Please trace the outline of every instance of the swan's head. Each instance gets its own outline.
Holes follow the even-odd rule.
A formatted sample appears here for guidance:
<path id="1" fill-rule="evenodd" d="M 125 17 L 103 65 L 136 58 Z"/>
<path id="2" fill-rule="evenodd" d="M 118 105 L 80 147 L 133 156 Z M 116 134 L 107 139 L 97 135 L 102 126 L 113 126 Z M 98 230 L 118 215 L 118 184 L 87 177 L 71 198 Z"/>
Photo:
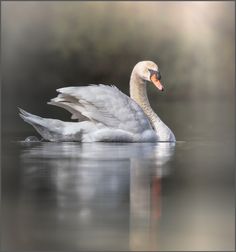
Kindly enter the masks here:
<path id="1" fill-rule="evenodd" d="M 144 80 L 152 82 L 159 90 L 164 91 L 164 88 L 160 81 L 161 79 L 161 75 L 158 66 L 154 62 L 150 61 L 143 61 L 139 62 L 135 65 L 134 70 L 138 76 Z"/>

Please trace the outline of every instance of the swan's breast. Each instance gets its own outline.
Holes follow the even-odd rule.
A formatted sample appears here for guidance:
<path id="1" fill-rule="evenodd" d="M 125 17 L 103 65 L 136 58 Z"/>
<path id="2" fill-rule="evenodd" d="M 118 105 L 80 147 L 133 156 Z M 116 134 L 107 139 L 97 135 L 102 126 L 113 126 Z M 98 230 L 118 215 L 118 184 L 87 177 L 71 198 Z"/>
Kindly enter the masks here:
<path id="1" fill-rule="evenodd" d="M 144 131 L 141 136 L 142 140 L 141 138 L 141 142 L 156 142 L 158 140 L 157 135 L 155 131 L 151 129 L 148 129 Z"/>

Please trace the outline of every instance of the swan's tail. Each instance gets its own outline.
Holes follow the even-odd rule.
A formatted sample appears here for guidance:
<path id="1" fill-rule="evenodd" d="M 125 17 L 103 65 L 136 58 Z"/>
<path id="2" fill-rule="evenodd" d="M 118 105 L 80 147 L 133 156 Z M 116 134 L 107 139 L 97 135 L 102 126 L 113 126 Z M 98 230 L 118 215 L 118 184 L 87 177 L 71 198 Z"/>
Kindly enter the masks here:
<path id="1" fill-rule="evenodd" d="M 44 118 L 31 114 L 20 108 L 19 109 L 20 113 L 19 114 L 22 119 L 26 122 L 32 125 L 36 130 L 45 140 L 54 141 L 70 141 L 72 136 L 67 134 L 65 134 L 67 122 L 64 122 L 56 119 L 52 119 Z M 78 132 L 76 132 L 76 136 L 74 135 L 73 134 L 73 139 L 77 138 L 76 139 L 78 142 L 81 138 L 81 134 L 78 130 Z"/>

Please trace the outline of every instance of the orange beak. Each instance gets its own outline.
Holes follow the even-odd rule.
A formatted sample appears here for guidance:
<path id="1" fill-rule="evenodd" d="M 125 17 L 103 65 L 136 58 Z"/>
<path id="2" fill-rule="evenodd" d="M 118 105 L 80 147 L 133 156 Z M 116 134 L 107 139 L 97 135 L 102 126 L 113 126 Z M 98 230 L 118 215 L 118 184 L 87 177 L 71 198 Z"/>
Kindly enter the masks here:
<path id="1" fill-rule="evenodd" d="M 160 91 L 164 91 L 164 88 L 159 79 L 158 79 L 156 74 L 152 74 L 151 78 L 150 78 L 152 82 Z"/>

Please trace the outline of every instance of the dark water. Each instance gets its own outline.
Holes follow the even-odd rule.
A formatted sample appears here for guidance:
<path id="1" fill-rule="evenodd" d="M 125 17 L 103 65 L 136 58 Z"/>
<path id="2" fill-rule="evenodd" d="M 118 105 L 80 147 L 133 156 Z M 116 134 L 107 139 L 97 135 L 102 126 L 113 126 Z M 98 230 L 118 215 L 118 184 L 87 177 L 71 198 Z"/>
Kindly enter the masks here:
<path id="1" fill-rule="evenodd" d="M 7 141 L 2 145 L 2 244 L 3 251 L 79 251 L 90 250 L 94 251 L 151 250 L 223 250 L 234 250 L 234 142 L 228 141 L 181 141 L 174 144 L 166 143 L 116 144 L 94 143 L 90 144 L 70 143 L 56 143 L 40 142 L 30 143 Z"/>

